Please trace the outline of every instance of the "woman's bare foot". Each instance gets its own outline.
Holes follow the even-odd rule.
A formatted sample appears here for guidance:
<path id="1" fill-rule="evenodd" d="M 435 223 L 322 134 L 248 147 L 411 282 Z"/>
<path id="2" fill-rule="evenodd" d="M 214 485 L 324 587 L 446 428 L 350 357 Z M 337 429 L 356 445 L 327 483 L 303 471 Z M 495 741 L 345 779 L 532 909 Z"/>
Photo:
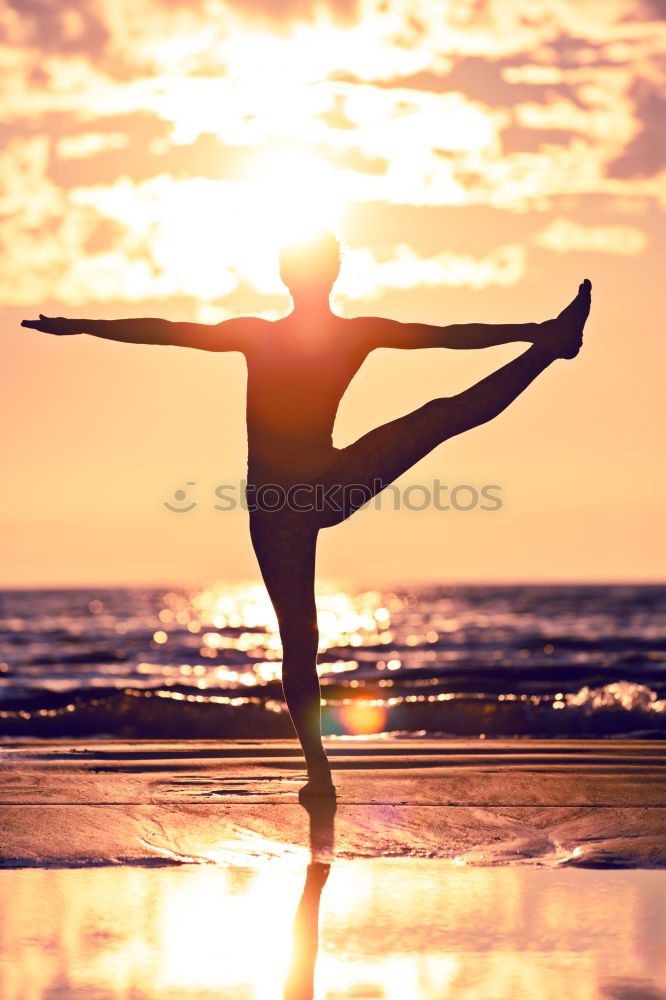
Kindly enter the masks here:
<path id="1" fill-rule="evenodd" d="M 330 800 L 334 802 L 336 799 L 336 791 L 335 787 L 331 781 L 325 782 L 317 782 L 313 780 L 309 780 L 298 792 L 298 799 L 301 804 L 314 800 Z"/>
<path id="2" fill-rule="evenodd" d="M 307 783 L 298 791 L 299 801 L 315 798 L 330 798 L 335 799 L 336 792 L 332 781 L 330 764 L 324 752 L 320 753 L 313 759 L 306 760 L 308 779 Z"/>
<path id="3" fill-rule="evenodd" d="M 591 301 L 591 282 L 586 278 L 579 288 L 578 294 L 566 308 L 554 319 L 541 324 L 541 337 L 537 342 L 538 346 L 557 358 L 571 359 L 577 355 L 582 345 L 584 327 L 590 311 Z"/>

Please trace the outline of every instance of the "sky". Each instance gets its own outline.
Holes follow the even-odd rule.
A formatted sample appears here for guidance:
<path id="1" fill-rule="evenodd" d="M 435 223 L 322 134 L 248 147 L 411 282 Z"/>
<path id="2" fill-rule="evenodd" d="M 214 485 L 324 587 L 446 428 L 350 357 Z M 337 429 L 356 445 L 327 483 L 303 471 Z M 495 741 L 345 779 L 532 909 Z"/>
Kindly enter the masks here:
<path id="1" fill-rule="evenodd" d="M 276 248 L 284 234 L 316 223 L 336 227 L 345 245 L 333 302 L 341 316 L 374 315 L 432 323 L 542 321 L 559 313 L 585 276 L 593 282 L 593 308 L 580 357 L 555 363 L 497 420 L 441 445 L 400 481 L 400 491 L 319 536 L 318 574 L 368 584 L 411 581 L 656 581 L 664 578 L 663 262 L 666 233 L 666 4 L 661 0 L 384 0 L 204 2 L 0 0 L 0 245 L 0 401 L 4 434 L 0 586 L 179 583 L 258 577 L 239 488 L 245 471 L 244 362 L 240 356 L 43 335 L 20 327 L 20 319 L 38 314 L 84 317 L 154 316 L 211 323 L 244 314 L 276 319 L 290 307 L 275 266 Z M 338 447 L 428 399 L 462 390 L 525 348 L 513 344 L 481 351 L 374 351 L 342 402 L 333 438 Z"/>

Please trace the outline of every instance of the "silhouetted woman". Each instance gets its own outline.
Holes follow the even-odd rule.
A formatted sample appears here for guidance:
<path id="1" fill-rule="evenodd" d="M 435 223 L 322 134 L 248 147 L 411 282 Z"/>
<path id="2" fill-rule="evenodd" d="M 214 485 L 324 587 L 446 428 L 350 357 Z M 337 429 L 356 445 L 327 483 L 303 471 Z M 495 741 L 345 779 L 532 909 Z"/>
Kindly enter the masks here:
<path id="1" fill-rule="evenodd" d="M 183 346 L 217 352 L 238 350 L 247 359 L 248 503 L 253 547 L 278 620 L 283 650 L 282 680 L 286 701 L 305 756 L 308 779 L 299 796 L 334 795 L 330 767 L 321 741 L 320 690 L 316 667 L 318 635 L 314 585 L 316 544 L 319 531 L 343 520 L 444 441 L 497 416 L 556 358 L 573 358 L 578 352 L 590 306 L 591 284 L 586 278 L 572 303 L 555 319 L 544 323 L 427 325 L 376 318 L 342 319 L 330 311 L 329 295 L 340 270 L 340 249 L 336 237 L 326 231 L 304 250 L 283 250 L 280 260 L 280 274 L 293 299 L 293 312 L 278 321 L 239 317 L 213 326 L 153 319 L 100 320 L 40 319 L 22 325 L 55 335 L 88 334 L 121 342 Z M 339 401 L 369 352 L 377 348 L 433 348 L 475 349 L 518 341 L 532 344 L 524 353 L 463 392 L 431 400 L 417 409 L 377 428 L 341 450 L 332 445 L 332 432 Z"/>

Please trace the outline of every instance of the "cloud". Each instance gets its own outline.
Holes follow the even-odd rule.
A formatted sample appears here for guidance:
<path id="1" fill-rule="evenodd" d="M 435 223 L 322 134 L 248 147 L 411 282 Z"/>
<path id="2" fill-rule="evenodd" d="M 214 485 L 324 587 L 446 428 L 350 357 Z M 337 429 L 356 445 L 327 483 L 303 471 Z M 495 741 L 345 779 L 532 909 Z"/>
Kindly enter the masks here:
<path id="1" fill-rule="evenodd" d="M 467 287 L 479 289 L 494 285 L 499 286 L 513 285 L 522 278 L 526 270 L 526 251 L 524 246 L 516 244 L 502 246 L 482 257 L 445 252 L 429 257 L 421 257 L 409 245 L 398 245 L 387 257 L 380 257 L 368 248 L 345 250 L 340 280 L 336 283 L 336 293 L 344 297 L 369 301 L 379 298 L 387 289 L 407 290 L 422 287 Z"/>
<path id="2" fill-rule="evenodd" d="M 648 245 L 647 235 L 639 228 L 627 225 L 586 226 L 569 219 L 556 218 L 534 238 L 534 245 L 560 253 L 581 251 L 635 256 L 641 254 Z"/>
<path id="3" fill-rule="evenodd" d="M 639 125 L 638 132 L 613 162 L 609 163 L 608 176 L 615 178 L 641 178 L 653 176 L 666 168 L 666 81 L 662 93 L 646 87 L 638 87 L 635 92 L 636 112 Z"/>
<path id="4" fill-rule="evenodd" d="M 49 142 L 46 137 L 34 136 L 29 138 L 14 138 L 7 143 L 0 159 L 0 216 L 4 216 L 3 224 L 18 219 L 27 227 L 36 227 L 49 221 L 54 217 L 62 213 L 65 202 L 65 195 L 47 176 L 49 157 Z"/>
<path id="5" fill-rule="evenodd" d="M 0 289 L 4 301 L 35 302 L 55 296 L 69 302 L 180 295 L 209 304 L 247 284 L 261 295 L 276 294 L 269 255 L 256 250 L 262 238 L 248 180 L 257 159 L 280 147 L 326 161 L 331 168 L 319 199 L 356 205 L 411 206 L 427 229 L 430 207 L 491 208 L 508 222 L 515 213 L 565 211 L 557 204 L 566 196 L 569 218 L 556 220 L 539 234 L 535 245 L 558 251 L 642 253 L 646 238 L 637 226 L 615 226 L 598 203 L 666 207 L 666 142 L 660 142 L 666 90 L 666 27 L 649 4 L 623 0 L 534 0 L 529 7 L 505 0 L 458 0 L 437 5 L 428 0 L 342 0 L 334 4 L 290 0 L 282 5 L 150 0 L 89 0 L 73 5 L 37 0 L 0 0 L 2 133 L 0 245 L 7 261 Z M 390 259 L 370 254 L 358 294 L 376 296 L 385 288 L 454 283 L 475 287 L 519 281 L 527 253 L 513 237 L 495 231 L 489 244 L 481 232 L 470 256 L 423 257 L 403 246 Z M 284 198 L 283 184 L 272 197 Z"/>
<path id="6" fill-rule="evenodd" d="M 89 158 L 107 150 L 123 149 L 130 143 L 127 135 L 121 133 L 105 132 L 87 132 L 74 135 L 64 136 L 57 141 L 55 148 L 56 155 L 63 159 L 84 159 Z"/>
<path id="7" fill-rule="evenodd" d="M 62 3 L 52 0 L 4 0 L 0 14 L 5 35 L 12 46 L 32 46 L 41 53 L 56 51 L 70 54 L 83 52 L 89 55 L 98 55 L 104 48 L 110 35 L 104 21 L 104 13 L 102 5 L 93 2 Z"/>
<path id="8" fill-rule="evenodd" d="M 261 298 L 283 294 L 276 267 L 276 244 L 271 241 L 263 209 L 251 184 L 201 178 L 177 179 L 166 173 L 137 183 L 121 177 L 112 184 L 83 185 L 64 192 L 47 177 L 49 145 L 44 137 L 12 141 L 0 171 L 4 193 L 0 209 L 6 217 L 0 231 L 0 245 L 6 265 L 0 278 L 0 297 L 5 304 L 30 305 L 53 299 L 76 306 L 92 302 L 136 301 L 184 296 L 200 304 L 217 304 L 245 283 Z M 450 253 L 423 258 L 406 244 L 383 256 L 368 250 L 349 250 L 339 291 L 348 297 L 370 299 L 380 296 L 383 289 L 447 286 L 481 287 L 514 284 L 525 272 L 525 249 L 520 244 L 505 245 L 484 256 Z"/>
<path id="9" fill-rule="evenodd" d="M 246 17 L 256 18 L 258 21 L 269 22 L 273 25 L 277 25 L 278 29 L 284 28 L 284 22 L 305 21 L 316 21 L 321 15 L 323 6 L 319 0 L 282 0 L 278 3 L 273 0 L 228 0 L 230 6 L 236 8 Z M 326 9 L 330 14 L 332 20 L 346 22 L 353 21 L 358 15 L 358 5 L 357 0 L 336 0 L 332 2 L 326 3 Z"/>

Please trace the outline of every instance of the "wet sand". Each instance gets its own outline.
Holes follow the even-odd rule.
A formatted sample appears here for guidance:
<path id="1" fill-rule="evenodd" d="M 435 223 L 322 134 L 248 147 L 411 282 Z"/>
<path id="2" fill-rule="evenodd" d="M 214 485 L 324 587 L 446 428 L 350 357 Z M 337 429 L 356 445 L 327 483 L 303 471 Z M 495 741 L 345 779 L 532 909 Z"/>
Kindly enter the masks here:
<path id="1" fill-rule="evenodd" d="M 376 740 L 332 740 L 328 744 L 339 794 L 335 822 L 335 856 L 341 858 L 412 856 L 448 859 L 467 864 L 522 864 L 633 867 L 666 867 L 666 744 L 655 741 L 457 741 L 424 739 Z M 294 741 L 89 741 L 4 742 L 0 772 L 0 866 L 9 867 L 36 865 L 143 864 L 193 862 L 231 863 L 247 854 L 276 856 L 309 848 L 309 820 L 295 798 L 304 778 L 302 758 Z"/>
<path id="2" fill-rule="evenodd" d="M 329 744 L 339 795 L 337 813 L 325 808 L 306 813 L 295 797 L 305 774 L 293 741 L 240 743 L 83 741 L 3 743 L 0 773 L 0 996 L 5 1000 L 228 1000 L 307 1000 L 311 999 L 426 1000 L 561 1000 L 663 1000 L 666 996 L 666 805 L 664 744 L 641 741 L 567 742 L 422 740 L 334 740 Z"/>
<path id="3" fill-rule="evenodd" d="M 525 866 L 459 867 L 440 860 L 379 858 L 334 862 L 319 897 L 320 880 L 301 898 L 305 873 L 301 859 L 242 866 L 180 865 L 153 870 L 143 867 L 0 871 L 3 905 L 0 911 L 0 994 L 4 1000 L 311 1000 L 437 1000 L 662 1000 L 666 995 L 666 871 L 529 868 Z"/>

